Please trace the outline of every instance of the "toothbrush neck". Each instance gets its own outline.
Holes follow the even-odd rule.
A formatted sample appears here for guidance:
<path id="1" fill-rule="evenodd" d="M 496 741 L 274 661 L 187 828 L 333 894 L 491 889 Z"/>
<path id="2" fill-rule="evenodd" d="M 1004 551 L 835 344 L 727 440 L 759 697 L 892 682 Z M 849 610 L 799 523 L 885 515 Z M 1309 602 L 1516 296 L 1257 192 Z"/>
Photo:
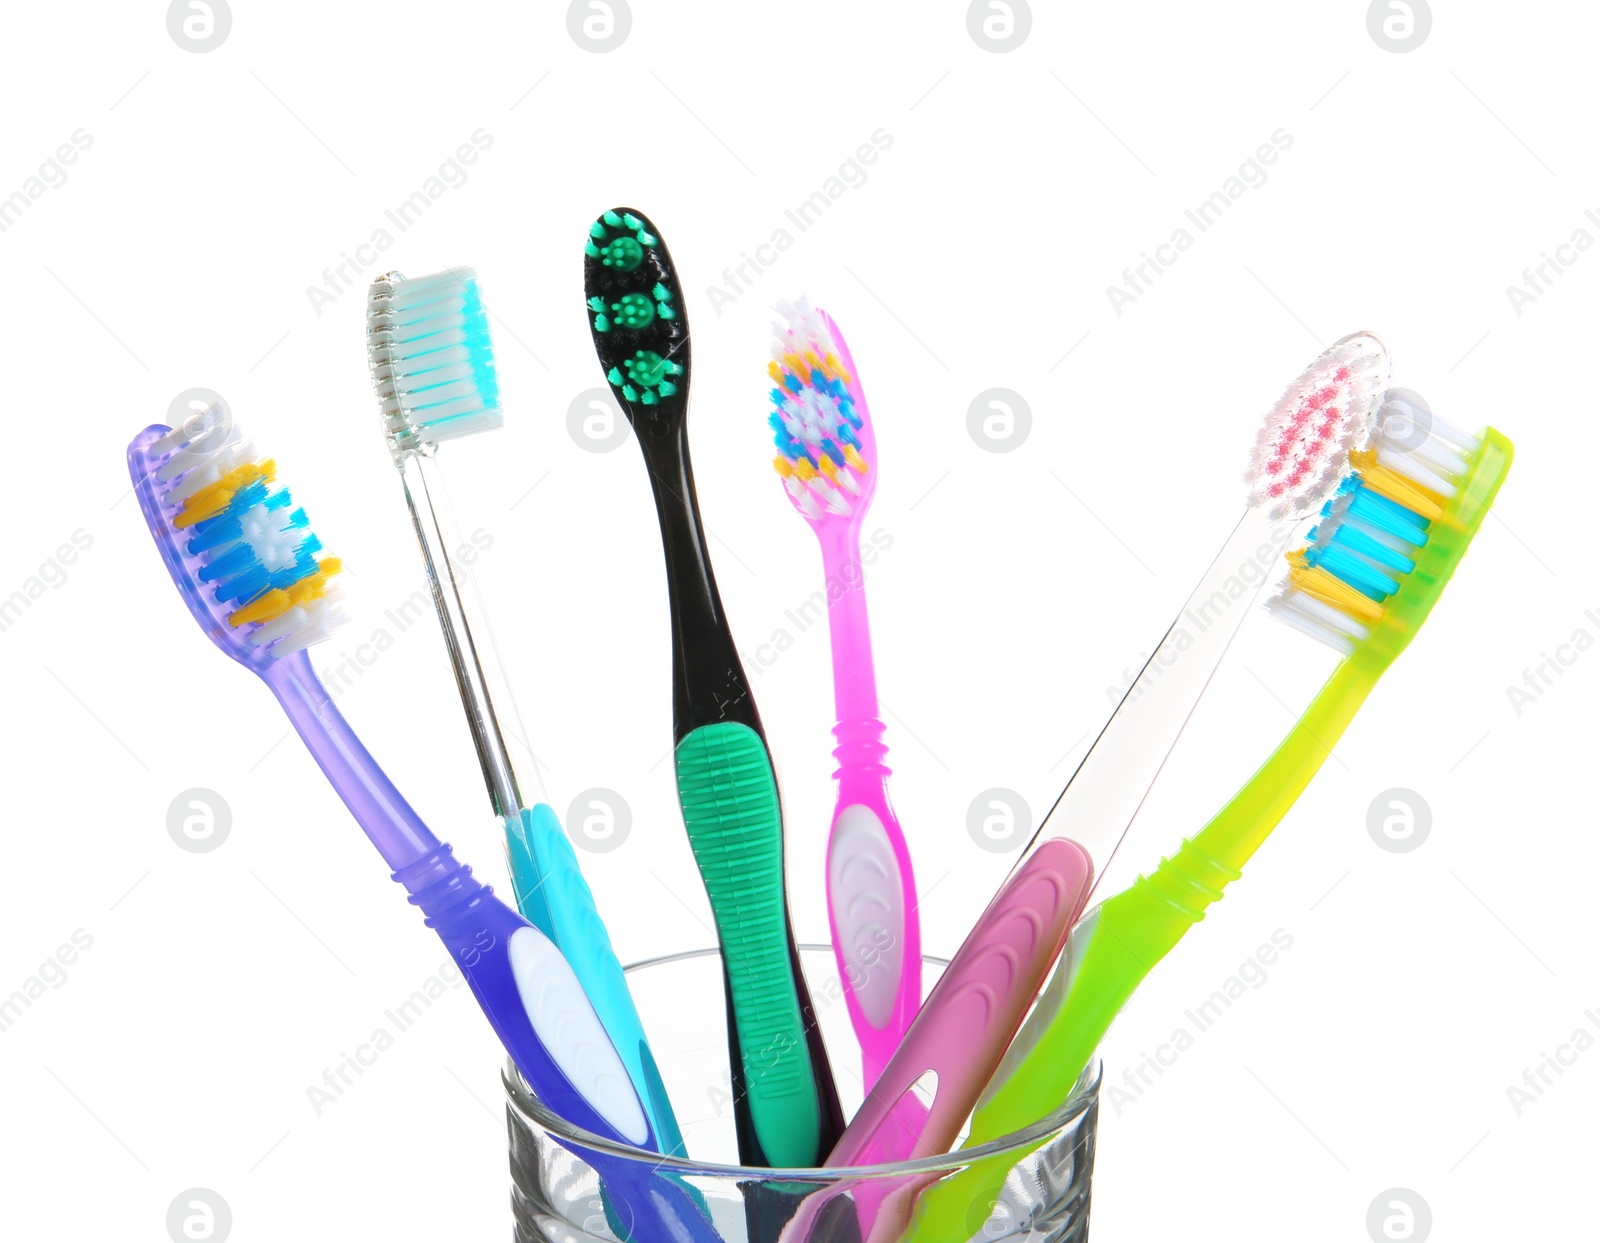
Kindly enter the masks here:
<path id="1" fill-rule="evenodd" d="M 880 764 L 886 750 L 881 741 L 884 730 L 879 713 L 857 519 L 846 523 L 824 522 L 817 528 L 823 555 L 825 579 L 824 592 L 829 621 L 837 724 L 834 731 L 839 742 L 835 750 L 841 775 L 856 769 L 884 775 L 889 771 Z"/>
<path id="2" fill-rule="evenodd" d="M 720 599 L 698 507 L 684 420 L 680 417 L 658 427 L 634 426 L 643 451 L 658 513 L 667 574 L 672 626 L 674 679 L 674 731 L 677 741 L 703 725 L 726 721 L 741 723 L 761 733 L 761 724 Z"/>
<path id="3" fill-rule="evenodd" d="M 1386 658 L 1361 651 L 1340 663 L 1279 747 L 1250 780 L 1194 838 L 1196 847 L 1233 868 L 1242 868 L 1295 803 L 1323 765 L 1388 663 Z"/>
<path id="4" fill-rule="evenodd" d="M 264 677 L 318 765 L 393 872 L 397 872 L 442 849 L 442 845 L 398 791 L 341 714 L 313 670 L 308 652 L 303 650 L 273 662 Z"/>
<path id="5" fill-rule="evenodd" d="M 409 454 L 400 460 L 399 471 L 434 604 L 486 787 L 498 815 L 517 817 L 522 806 L 522 795 L 497 714 L 490 682 L 499 690 L 506 688 L 494 661 L 494 644 L 474 588 L 463 593 L 451 550 L 462 546 L 450 510 L 436 459 L 431 452 Z M 500 705 L 515 718 L 515 706 L 507 700 Z"/>

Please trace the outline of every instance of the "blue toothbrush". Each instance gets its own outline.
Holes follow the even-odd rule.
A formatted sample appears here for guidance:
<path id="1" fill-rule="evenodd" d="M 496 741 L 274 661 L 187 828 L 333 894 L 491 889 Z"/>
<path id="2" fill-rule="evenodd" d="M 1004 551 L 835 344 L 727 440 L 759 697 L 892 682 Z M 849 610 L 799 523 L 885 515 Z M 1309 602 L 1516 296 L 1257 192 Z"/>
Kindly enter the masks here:
<path id="1" fill-rule="evenodd" d="M 477 638 L 449 551 L 460 544 L 445 531 L 452 524 L 437 461 L 440 442 L 500 428 L 502 413 L 487 316 L 473 269 L 459 268 L 411 280 L 394 271 L 374 280 L 368 296 L 368 361 L 380 405 L 384 433 L 401 480 L 434 602 L 490 800 L 502 822 L 515 897 L 524 917 L 554 942 L 571 965 L 619 1053 L 665 1154 L 685 1155 L 683 1139 L 609 936 L 557 815 L 545 801 L 526 806 L 494 704 L 517 719 L 502 677 L 490 693 L 494 646 L 481 606 L 476 608 Z"/>

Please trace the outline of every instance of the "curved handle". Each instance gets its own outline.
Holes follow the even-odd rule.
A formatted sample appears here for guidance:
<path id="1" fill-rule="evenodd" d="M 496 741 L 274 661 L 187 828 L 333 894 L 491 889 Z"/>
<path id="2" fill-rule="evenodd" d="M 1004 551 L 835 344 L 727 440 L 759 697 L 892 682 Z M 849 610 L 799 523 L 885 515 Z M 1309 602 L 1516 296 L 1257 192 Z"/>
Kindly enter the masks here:
<path id="1" fill-rule="evenodd" d="M 896 1159 L 915 1159 L 949 1150 L 1061 950 L 1088 891 L 1093 866 L 1082 847 L 1064 837 L 1045 841 L 1015 872 L 967 938 L 928 999 L 902 1045 L 826 1163 L 835 1167 L 856 1163 L 869 1146 Z M 921 1134 L 907 1135 L 885 1126 L 898 1100 L 929 1072 L 938 1076 L 936 1094 Z"/>
<path id="2" fill-rule="evenodd" d="M 542 802 L 522 812 L 516 823 L 520 832 L 507 835 L 514 882 L 525 917 L 548 936 L 566 959 L 617 1051 L 650 1118 L 663 1154 L 685 1156 L 684 1142 L 623 971 L 574 850 L 554 810 Z M 542 927 L 528 908 L 541 907 L 550 927 Z"/>
<path id="3" fill-rule="evenodd" d="M 889 1063 L 921 1006 L 922 991 L 920 924 L 916 909 L 917 898 L 907 844 L 882 789 L 881 779 L 876 789 L 859 801 L 847 801 L 843 791 L 828 842 L 827 897 L 833 944 L 850 1015 L 863 1055 L 863 1082 L 870 1090 Z"/>
<path id="4" fill-rule="evenodd" d="M 555 945 L 529 924 L 512 932 L 505 950 L 511 973 L 529 1023 L 558 1069 L 608 1125 L 635 1147 L 647 1143 L 650 1137 L 648 1125 L 625 1068 L 572 969 Z"/>
<path id="5" fill-rule="evenodd" d="M 795 1168 L 814 1164 L 836 1133 L 834 1089 L 803 976 L 795 956 L 784 882 L 784 849 L 780 803 L 770 756 L 759 733 L 738 722 L 719 722 L 693 730 L 678 745 L 675 756 L 680 807 L 692 849 L 709 899 L 723 956 L 736 1117 L 742 1163 Z"/>

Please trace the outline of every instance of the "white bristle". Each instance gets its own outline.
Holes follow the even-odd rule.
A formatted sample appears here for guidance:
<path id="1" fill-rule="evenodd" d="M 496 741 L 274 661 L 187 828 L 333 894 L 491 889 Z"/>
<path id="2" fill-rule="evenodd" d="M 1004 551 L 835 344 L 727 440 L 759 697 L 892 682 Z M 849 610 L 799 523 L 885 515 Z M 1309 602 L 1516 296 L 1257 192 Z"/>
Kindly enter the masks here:
<path id="1" fill-rule="evenodd" d="M 1389 358 L 1381 342 L 1369 333 L 1358 333 L 1342 339 L 1312 363 L 1276 403 L 1258 434 L 1246 479 L 1251 485 L 1250 505 L 1265 507 L 1273 519 L 1309 513 L 1329 498 L 1349 471 L 1349 454 L 1365 446 L 1389 379 Z"/>
<path id="2" fill-rule="evenodd" d="M 1268 600 L 1266 606 L 1276 618 L 1327 645 L 1346 656 L 1352 655 L 1357 645 L 1368 637 L 1368 629 L 1336 609 L 1294 588 L 1287 587 Z"/>
<path id="3" fill-rule="evenodd" d="M 280 658 L 324 640 L 348 620 L 342 609 L 342 598 L 331 588 L 323 597 L 305 606 L 293 608 L 271 621 L 254 627 L 247 639 L 252 646 L 263 647 L 274 643 L 273 656 Z"/>
<path id="4" fill-rule="evenodd" d="M 808 518 L 817 518 L 822 516 L 824 509 L 815 496 L 798 477 L 790 476 L 784 482 L 786 489 Z"/>
<path id="5" fill-rule="evenodd" d="M 487 322 L 473 269 L 463 268 L 409 280 L 393 272 L 372 283 L 368 306 L 368 348 L 369 366 L 392 450 L 397 453 L 500 427 L 503 420 Z"/>
<path id="6" fill-rule="evenodd" d="M 1389 393 L 1380 412 L 1373 439 L 1380 464 L 1447 498 L 1455 494 L 1457 482 L 1468 469 L 1468 457 L 1477 447 L 1476 439 L 1459 431 L 1435 416 L 1424 399 L 1410 390 L 1396 389 Z"/>

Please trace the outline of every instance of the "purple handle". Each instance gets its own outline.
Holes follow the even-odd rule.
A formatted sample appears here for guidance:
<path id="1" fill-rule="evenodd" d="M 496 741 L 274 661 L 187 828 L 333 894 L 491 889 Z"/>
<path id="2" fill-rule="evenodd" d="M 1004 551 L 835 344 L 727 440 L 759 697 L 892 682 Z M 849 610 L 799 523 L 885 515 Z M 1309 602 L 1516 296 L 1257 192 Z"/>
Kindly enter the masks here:
<path id="1" fill-rule="evenodd" d="M 441 843 L 401 795 L 343 717 L 312 669 L 308 652 L 303 650 L 269 664 L 262 676 L 278 698 L 295 729 L 337 793 L 388 864 L 396 872 L 439 848 Z"/>
<path id="2" fill-rule="evenodd" d="M 857 1164 L 869 1149 L 880 1159 L 917 1159 L 949 1151 L 1059 954 L 1088 893 L 1093 867 L 1083 847 L 1063 837 L 1043 842 L 1015 872 L 973 929 L 927 1000 L 901 1046 L 827 1161 L 830 1168 Z M 898 1101 L 929 1071 L 938 1075 L 936 1095 L 920 1134 L 889 1124 Z"/>

